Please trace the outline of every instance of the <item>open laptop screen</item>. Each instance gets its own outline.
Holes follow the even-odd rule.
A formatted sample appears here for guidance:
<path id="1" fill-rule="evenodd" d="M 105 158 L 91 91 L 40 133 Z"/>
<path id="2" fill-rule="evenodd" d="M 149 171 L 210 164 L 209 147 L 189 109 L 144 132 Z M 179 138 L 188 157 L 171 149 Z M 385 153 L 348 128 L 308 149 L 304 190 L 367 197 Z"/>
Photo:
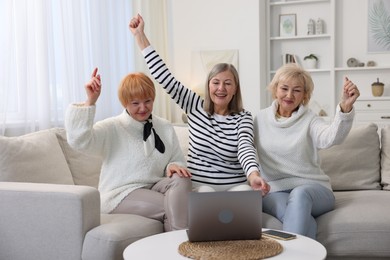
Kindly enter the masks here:
<path id="1" fill-rule="evenodd" d="M 252 240 L 261 238 L 262 224 L 262 196 L 260 191 L 223 191 L 221 192 L 191 192 L 189 198 L 189 222 L 188 237 L 190 242 L 211 241 L 238 240 Z"/>

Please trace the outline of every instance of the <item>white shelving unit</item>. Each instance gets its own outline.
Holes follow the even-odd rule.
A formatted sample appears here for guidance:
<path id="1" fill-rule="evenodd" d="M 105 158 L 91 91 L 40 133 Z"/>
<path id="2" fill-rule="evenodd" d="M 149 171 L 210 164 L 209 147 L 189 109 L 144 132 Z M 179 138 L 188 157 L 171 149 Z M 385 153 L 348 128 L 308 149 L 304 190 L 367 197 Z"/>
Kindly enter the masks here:
<path id="1" fill-rule="evenodd" d="M 333 25 L 334 5 L 333 0 L 305 0 L 295 1 L 267 0 L 268 28 L 267 36 L 268 50 L 268 63 L 269 69 L 268 78 L 268 82 L 270 82 L 275 72 L 283 63 L 283 56 L 286 54 L 294 54 L 299 64 L 304 66 L 304 57 L 312 53 L 316 55 L 319 59 L 316 69 L 308 69 L 312 76 L 315 85 L 315 89 L 312 99 L 329 115 L 334 114 L 335 100 L 335 95 L 332 82 L 334 82 L 334 59 L 332 59 L 334 44 L 334 30 Z M 279 37 L 279 16 L 282 14 L 296 14 L 296 35 L 292 37 Z M 310 19 L 317 20 L 318 18 L 322 19 L 324 24 L 324 30 L 323 34 L 307 35 L 307 24 Z M 267 101 L 271 102 L 270 97 Z"/>
<path id="2" fill-rule="evenodd" d="M 308 69 L 312 76 L 315 85 L 315 89 L 312 98 L 330 117 L 334 117 L 335 109 L 340 97 L 343 85 L 343 79 L 346 75 L 358 85 L 361 93 L 361 97 L 364 97 L 365 102 L 369 102 L 390 101 L 390 96 L 382 98 L 373 97 L 371 93 L 371 83 L 375 81 L 379 77 L 381 81 L 390 82 L 390 64 L 380 64 L 374 67 L 347 67 L 345 53 L 343 42 L 347 40 L 345 34 L 345 28 L 341 28 L 340 24 L 343 18 L 342 11 L 345 3 L 343 0 L 267 0 L 267 10 L 266 10 L 268 29 L 266 36 L 268 47 L 267 45 L 268 82 L 270 82 L 275 72 L 283 63 L 283 54 L 294 54 L 297 58 L 298 62 L 304 67 L 303 58 L 312 53 L 316 55 L 319 59 L 316 69 Z M 279 16 L 282 14 L 296 14 L 296 35 L 291 37 L 279 37 Z M 324 23 L 324 30 L 323 34 L 308 35 L 307 31 L 309 19 L 317 20 L 319 17 Z M 380 111 L 381 115 L 375 115 L 375 118 L 382 116 L 388 107 L 383 105 Z M 356 116 L 358 121 L 364 118 L 364 122 L 367 122 L 367 116 Z M 387 121 L 387 115 L 380 122 L 384 126 Z M 369 116 L 376 113 L 371 108 L 370 112 Z M 271 99 L 268 93 L 268 102 L 271 103 Z M 364 108 L 357 110 L 358 113 L 362 112 Z"/>
<path id="3" fill-rule="evenodd" d="M 377 124 L 379 128 L 385 127 L 390 124 L 390 97 L 361 97 L 355 102 L 356 117 L 356 121 L 355 119 L 356 124 L 366 124 L 370 122 Z"/>

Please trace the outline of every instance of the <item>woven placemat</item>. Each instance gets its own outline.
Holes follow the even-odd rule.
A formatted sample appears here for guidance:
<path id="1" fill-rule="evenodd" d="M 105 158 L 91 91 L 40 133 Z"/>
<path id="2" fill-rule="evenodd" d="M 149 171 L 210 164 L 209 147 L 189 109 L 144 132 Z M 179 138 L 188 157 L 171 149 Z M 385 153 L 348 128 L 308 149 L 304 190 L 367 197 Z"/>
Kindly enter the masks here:
<path id="1" fill-rule="evenodd" d="M 180 254 L 186 257 L 194 259 L 208 259 L 219 259 L 223 260 L 230 259 L 241 259 L 245 260 L 254 259 L 261 259 L 271 257 L 279 254 L 284 250 L 281 244 L 275 240 L 263 237 L 259 240 L 239 240 L 221 241 L 199 242 L 191 242 L 187 241 L 180 244 L 178 250 Z"/>

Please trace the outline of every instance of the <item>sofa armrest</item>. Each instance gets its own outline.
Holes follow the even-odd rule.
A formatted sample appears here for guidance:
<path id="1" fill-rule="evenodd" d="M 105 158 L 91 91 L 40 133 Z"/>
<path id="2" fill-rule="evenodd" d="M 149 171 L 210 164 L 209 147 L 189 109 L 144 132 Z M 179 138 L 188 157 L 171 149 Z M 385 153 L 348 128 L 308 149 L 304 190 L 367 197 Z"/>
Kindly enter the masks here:
<path id="1" fill-rule="evenodd" d="M 100 224 L 100 198 L 98 190 L 92 187 L 84 186 L 29 183 L 6 182 L 0 182 L 0 259 L 81 259 L 82 249 L 85 234 L 90 230 Z"/>

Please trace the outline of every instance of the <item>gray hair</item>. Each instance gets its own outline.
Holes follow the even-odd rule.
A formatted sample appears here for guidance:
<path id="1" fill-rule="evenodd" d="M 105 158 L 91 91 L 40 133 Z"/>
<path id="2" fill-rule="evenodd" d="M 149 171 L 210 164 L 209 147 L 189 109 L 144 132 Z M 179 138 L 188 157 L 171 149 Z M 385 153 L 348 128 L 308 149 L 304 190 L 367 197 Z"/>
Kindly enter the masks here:
<path id="1" fill-rule="evenodd" d="M 214 104 L 211 99 L 209 91 L 209 84 L 212 78 L 218 74 L 225 71 L 230 71 L 233 75 L 235 84 L 237 88 L 236 93 L 233 97 L 228 106 L 229 114 L 236 114 L 243 111 L 243 105 L 241 92 L 240 87 L 239 76 L 237 71 L 234 65 L 226 63 L 217 63 L 211 70 L 208 75 L 207 79 L 205 83 L 205 97 L 203 107 L 205 111 L 211 115 L 214 114 Z"/>

